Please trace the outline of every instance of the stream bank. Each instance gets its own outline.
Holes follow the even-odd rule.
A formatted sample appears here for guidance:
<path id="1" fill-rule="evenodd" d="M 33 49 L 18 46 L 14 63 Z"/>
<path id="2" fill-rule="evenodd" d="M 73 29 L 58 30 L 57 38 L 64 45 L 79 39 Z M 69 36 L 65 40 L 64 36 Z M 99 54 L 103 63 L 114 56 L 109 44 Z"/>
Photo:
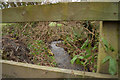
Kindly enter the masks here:
<path id="1" fill-rule="evenodd" d="M 52 43 L 51 41 L 50 47 L 51 45 L 51 50 L 54 55 L 55 59 L 56 62 L 58 67 L 61 68 L 68 69 L 81 70 L 81 71 L 84 70 L 84 67 L 81 65 L 75 63 L 73 64 L 70 63 L 71 59 L 70 55 L 67 53 L 68 52 L 63 49 L 65 48 L 58 47 L 57 44 L 63 42 L 61 41 L 53 41 Z"/>

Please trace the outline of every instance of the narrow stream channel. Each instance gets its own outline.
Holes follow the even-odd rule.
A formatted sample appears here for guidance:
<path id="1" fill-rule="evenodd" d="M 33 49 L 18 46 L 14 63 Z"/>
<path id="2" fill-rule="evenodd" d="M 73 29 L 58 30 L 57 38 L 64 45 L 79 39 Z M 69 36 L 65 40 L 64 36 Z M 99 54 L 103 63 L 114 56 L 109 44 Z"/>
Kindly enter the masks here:
<path id="1" fill-rule="evenodd" d="M 78 64 L 74 64 L 76 63 L 72 64 L 70 63 L 71 59 L 70 55 L 62 48 L 55 45 L 62 42 L 63 41 L 53 41 L 55 42 L 51 42 L 50 46 L 51 44 L 51 50 L 54 55 L 57 65 L 59 68 L 70 69 L 79 70 L 83 70 L 83 66 L 82 66 Z"/>

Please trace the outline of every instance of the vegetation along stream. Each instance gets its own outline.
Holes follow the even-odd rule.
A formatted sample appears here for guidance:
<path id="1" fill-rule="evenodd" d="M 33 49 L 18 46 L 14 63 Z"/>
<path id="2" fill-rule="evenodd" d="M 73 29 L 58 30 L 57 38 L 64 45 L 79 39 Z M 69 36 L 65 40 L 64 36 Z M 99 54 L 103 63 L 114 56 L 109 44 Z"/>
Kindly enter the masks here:
<path id="1" fill-rule="evenodd" d="M 75 64 L 72 64 L 70 63 L 71 59 L 70 55 L 62 48 L 57 46 L 56 47 L 57 43 L 61 43 L 63 41 L 53 41 L 51 44 L 51 50 L 54 55 L 56 62 L 58 66 L 58 67 L 68 69 L 81 70 L 85 69 L 84 68 L 83 66 L 73 63 Z"/>
<path id="2" fill-rule="evenodd" d="M 87 22 L 89 21 L 63 21 L 59 22 L 40 22 L 20 23 L 15 23 L 11 24 L 11 23 L 2 24 L 2 49 L 0 49 L 0 51 L 2 54 L 2 59 L 7 60 L 12 60 L 12 61 L 28 63 L 33 64 L 44 66 L 58 67 L 60 68 L 76 70 L 83 70 L 87 71 L 96 72 L 97 64 L 98 43 L 98 39 L 99 31 L 98 26 L 99 28 L 99 22 L 95 21 Z"/>

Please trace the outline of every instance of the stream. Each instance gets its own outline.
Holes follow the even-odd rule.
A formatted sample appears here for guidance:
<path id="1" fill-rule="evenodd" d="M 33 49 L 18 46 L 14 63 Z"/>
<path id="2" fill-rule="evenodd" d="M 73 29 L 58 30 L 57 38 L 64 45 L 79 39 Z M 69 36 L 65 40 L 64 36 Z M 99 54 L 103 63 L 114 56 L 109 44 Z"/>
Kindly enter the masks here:
<path id="1" fill-rule="evenodd" d="M 51 50 L 54 55 L 57 65 L 59 68 L 70 69 L 79 70 L 83 70 L 84 68 L 84 67 L 78 64 L 74 64 L 76 63 L 72 64 L 70 63 L 71 59 L 70 55 L 64 50 L 65 49 L 57 46 L 55 45 L 62 42 L 63 41 L 53 41 L 52 43 L 51 41 L 50 47 L 51 45 Z"/>

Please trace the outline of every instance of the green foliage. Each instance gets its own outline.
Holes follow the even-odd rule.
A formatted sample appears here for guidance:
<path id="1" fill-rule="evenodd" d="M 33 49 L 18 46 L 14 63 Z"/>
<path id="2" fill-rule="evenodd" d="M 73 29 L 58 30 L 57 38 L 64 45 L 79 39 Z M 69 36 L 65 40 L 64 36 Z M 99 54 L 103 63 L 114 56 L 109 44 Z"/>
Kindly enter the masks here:
<path id="1" fill-rule="evenodd" d="M 92 54 L 88 54 L 84 56 L 85 59 L 89 58 L 91 55 Z"/>
<path id="2" fill-rule="evenodd" d="M 105 57 L 102 61 L 102 63 L 104 63 L 108 61 L 109 61 L 109 72 L 111 75 L 115 75 L 117 71 L 116 67 L 117 69 L 117 64 L 116 60 L 111 56 L 109 55 Z M 109 44 L 108 43 L 105 39 L 102 38 L 102 41 L 105 47 L 106 52 L 108 53 L 109 52 L 113 52 L 114 50 L 114 48 Z"/>
<path id="3" fill-rule="evenodd" d="M 78 55 L 75 55 L 71 61 L 72 65 L 78 57 Z"/>
<path id="4" fill-rule="evenodd" d="M 93 50 L 97 49 L 97 48 L 96 44 L 92 49 Z"/>
<path id="5" fill-rule="evenodd" d="M 66 36 L 66 41 L 70 42 L 74 42 L 73 41 L 69 36 Z"/>
<path id="6" fill-rule="evenodd" d="M 63 25 L 61 24 L 57 24 L 58 27 L 61 27 Z"/>
<path id="7" fill-rule="evenodd" d="M 73 33 L 74 37 L 75 40 L 76 38 L 76 40 L 80 38 L 81 38 L 81 34 L 74 30 L 74 28 L 72 28 Z"/>
<path id="8" fill-rule="evenodd" d="M 105 49 L 108 53 L 108 51 L 112 51 L 113 53 L 114 49 L 109 43 L 108 45 L 108 42 L 103 38 L 101 38 L 102 41 L 105 47 Z"/>
<path id="9" fill-rule="evenodd" d="M 56 26 L 57 23 L 55 22 L 51 22 L 49 25 L 50 27 L 55 26 Z"/>
<path id="10" fill-rule="evenodd" d="M 117 69 L 117 64 L 115 59 L 113 58 L 111 58 L 109 62 L 109 70 L 110 74 L 115 75 L 117 71 L 117 70 L 116 67 Z"/>
<path id="11" fill-rule="evenodd" d="M 52 63 L 56 66 L 58 64 L 55 62 Z"/>
<path id="12" fill-rule="evenodd" d="M 80 64 L 86 67 L 85 68 L 87 68 L 87 65 L 91 65 L 94 64 L 94 59 L 98 57 L 94 57 L 93 51 L 97 49 L 97 44 L 94 47 L 91 46 L 91 43 L 89 42 L 89 39 L 87 39 L 82 45 L 80 48 L 82 50 L 86 52 L 83 52 L 78 55 L 73 56 L 73 58 L 72 58 L 71 62 L 73 64 L 76 61 L 77 64 Z M 95 70 L 93 69 L 93 73 Z M 97 67 L 94 67 L 96 69 Z M 91 57 L 91 59 L 89 59 Z M 92 56 L 92 57 L 91 56 Z"/>
<path id="13" fill-rule="evenodd" d="M 41 40 L 35 40 L 35 43 L 33 44 L 28 44 L 28 48 L 31 49 L 32 49 L 32 50 L 31 54 L 35 55 L 39 55 L 39 53 L 41 53 L 46 52 L 48 48 L 46 48 L 48 47 L 44 45 L 45 43 Z"/>
<path id="14" fill-rule="evenodd" d="M 115 75 L 117 71 L 116 66 L 117 68 L 117 63 L 115 59 L 114 58 L 110 56 L 106 56 L 103 60 L 102 63 L 104 63 L 108 61 L 109 61 L 109 72 L 111 75 Z"/>
<path id="15" fill-rule="evenodd" d="M 88 39 L 87 39 L 82 46 L 81 49 L 85 49 L 88 44 Z"/>
<path id="16" fill-rule="evenodd" d="M 49 25 L 51 27 L 56 27 L 54 26 L 60 27 L 63 25 L 55 22 L 50 22 Z"/>
<path id="17" fill-rule="evenodd" d="M 102 63 L 104 63 L 113 57 L 109 56 L 106 56 L 103 60 Z"/>
<path id="18" fill-rule="evenodd" d="M 80 59 L 84 59 L 84 57 L 79 55 L 75 55 L 71 61 L 71 65 L 72 64 L 77 60 L 78 65 L 79 63 L 78 64 L 79 60 Z"/>
<path id="19" fill-rule="evenodd" d="M 6 34 L 9 34 L 13 36 L 18 37 L 22 40 L 25 41 L 26 44 L 28 44 L 28 48 L 30 49 L 30 54 L 34 55 L 35 56 L 39 59 L 39 63 L 44 61 L 40 61 L 42 60 L 45 60 L 46 56 L 45 54 L 47 54 L 50 59 L 54 60 L 54 56 L 50 56 L 48 55 L 49 43 L 55 40 L 61 40 L 62 38 L 64 46 L 68 49 L 65 49 L 69 52 L 73 59 L 71 61 L 72 65 L 75 61 L 78 64 L 83 64 L 81 65 L 87 66 L 89 62 L 89 65 L 93 66 L 95 62 L 94 59 L 98 56 L 90 58 L 95 54 L 93 54 L 98 47 L 97 45 L 92 48 L 91 43 L 90 44 L 89 39 L 86 40 L 88 32 L 82 29 L 84 29 L 80 24 L 75 21 L 74 23 L 70 23 L 66 21 L 62 22 L 50 22 L 48 25 L 48 22 L 39 22 L 37 25 L 37 22 L 23 23 L 16 24 L 5 28 L 4 29 L 3 31 L 7 31 Z M 45 59 L 41 59 L 42 56 Z M 52 62 L 50 63 L 55 64 L 57 63 L 52 63 Z M 42 63 L 39 65 L 43 65 Z M 71 24 L 72 26 L 69 25 Z M 87 33 L 84 33 L 85 32 Z"/>
<path id="20" fill-rule="evenodd" d="M 72 33 L 71 33 L 64 37 L 66 38 L 64 39 L 63 43 L 67 48 L 67 52 L 72 55 L 71 64 L 73 64 L 75 62 L 78 64 L 85 66 L 86 70 L 88 67 L 88 66 L 93 68 L 90 70 L 96 71 L 97 67 L 92 67 L 95 65 L 97 65 L 97 55 L 98 49 L 97 51 L 98 47 L 98 36 L 94 36 L 96 37 L 94 39 L 96 40 L 90 40 L 90 38 L 88 38 L 88 34 L 89 34 L 86 29 L 85 31 L 83 27 L 81 28 L 82 27 L 75 28 L 73 25 L 72 28 Z M 95 31 L 97 35 L 97 33 L 99 32 Z M 93 35 L 92 36 L 93 38 Z"/>

